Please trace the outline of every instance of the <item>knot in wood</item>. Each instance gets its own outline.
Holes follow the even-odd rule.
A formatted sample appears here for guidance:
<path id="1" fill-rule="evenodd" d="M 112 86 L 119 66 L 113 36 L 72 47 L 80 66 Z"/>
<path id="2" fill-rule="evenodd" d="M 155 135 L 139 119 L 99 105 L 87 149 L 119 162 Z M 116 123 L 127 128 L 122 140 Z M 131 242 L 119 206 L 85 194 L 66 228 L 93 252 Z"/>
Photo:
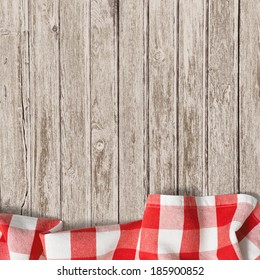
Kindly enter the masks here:
<path id="1" fill-rule="evenodd" d="M 159 49 L 155 51 L 153 55 L 153 63 L 155 66 L 159 65 L 165 60 L 165 56 L 164 52 L 160 49 Z"/>
<path id="2" fill-rule="evenodd" d="M 52 28 L 53 33 L 54 32 L 57 32 L 58 30 L 58 28 L 55 24 Z"/>
<path id="3" fill-rule="evenodd" d="M 96 144 L 96 148 L 98 151 L 102 151 L 103 150 L 105 145 L 103 140 L 99 139 L 101 140 L 98 140 Z"/>

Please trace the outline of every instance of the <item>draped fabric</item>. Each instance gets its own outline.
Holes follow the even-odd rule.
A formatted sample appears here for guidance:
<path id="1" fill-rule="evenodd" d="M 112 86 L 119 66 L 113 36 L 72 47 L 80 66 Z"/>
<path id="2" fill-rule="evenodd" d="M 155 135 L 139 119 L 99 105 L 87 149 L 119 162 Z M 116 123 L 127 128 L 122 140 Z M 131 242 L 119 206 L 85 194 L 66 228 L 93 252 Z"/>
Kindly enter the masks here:
<path id="1" fill-rule="evenodd" d="M 211 259 L 228 260 L 260 260 L 260 205 L 254 197 L 244 194 L 236 194 L 198 197 L 192 196 L 177 196 L 152 194 L 148 196 L 142 219 L 124 224 L 120 224 L 62 231 L 62 221 L 6 214 L 0 214 L 0 259 L 10 259 L 85 260 L 157 260 L 171 260 L 176 259 L 185 260 L 200 259 L 207 260 Z"/>

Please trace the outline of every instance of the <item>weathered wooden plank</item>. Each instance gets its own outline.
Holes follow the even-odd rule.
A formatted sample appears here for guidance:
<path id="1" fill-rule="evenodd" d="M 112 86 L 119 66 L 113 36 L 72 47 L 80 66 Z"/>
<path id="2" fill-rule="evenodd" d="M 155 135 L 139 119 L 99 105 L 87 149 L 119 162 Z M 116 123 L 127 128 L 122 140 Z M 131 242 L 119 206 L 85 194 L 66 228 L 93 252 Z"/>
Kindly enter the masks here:
<path id="1" fill-rule="evenodd" d="M 175 109 L 176 97 L 175 87 L 176 71 L 175 72 L 176 54 L 176 5 L 177 1 L 166 0 L 162 1 L 152 0 L 149 3 L 149 144 L 150 166 L 150 193 L 166 193 L 170 194 L 176 192 L 175 180 L 175 176 L 176 130 L 176 113 Z"/>
<path id="2" fill-rule="evenodd" d="M 243 193 L 248 193 L 260 198 L 260 145 L 259 143 L 260 135 L 260 56 L 259 40 L 260 6 L 260 2 L 256 0 L 242 0 L 240 8 L 240 30 L 239 77 L 239 101 L 240 137 L 240 191 Z"/>
<path id="3" fill-rule="evenodd" d="M 0 62 L 1 66 L 0 75 L 0 153 L 0 210 L 7 213 L 30 214 L 30 191 L 29 168 L 29 139 L 29 124 L 28 113 L 29 112 L 28 69 L 27 59 L 28 51 L 27 38 L 28 40 L 27 23 L 28 9 L 26 1 L 10 1 L 4 0 L 0 2 Z"/>
<path id="4" fill-rule="evenodd" d="M 203 176 L 206 176 L 204 168 L 204 135 L 203 131 L 204 123 L 204 96 L 205 92 L 204 75 L 205 56 L 204 53 L 206 27 L 205 25 L 206 9 L 204 0 L 193 0 L 191 1 L 180 1 L 179 14 L 179 83 L 178 122 L 179 143 L 178 148 L 179 194 L 199 195 L 203 195 Z"/>
<path id="5" fill-rule="evenodd" d="M 43 216 L 60 217 L 60 124 L 59 75 L 59 5 L 58 0 L 52 1 L 48 0 L 38 1 L 30 0 L 29 5 L 30 57 L 30 80 L 31 102 L 32 111 L 31 114 L 31 158 L 32 162 L 31 166 L 32 194 L 32 215 Z"/>
<path id="6" fill-rule="evenodd" d="M 128 1 L 119 1 L 119 8 L 120 20 L 119 24 L 120 28 L 119 33 L 119 215 L 120 223 L 142 218 L 144 206 L 147 194 L 147 181 L 146 158 L 144 147 L 146 143 L 147 130 L 146 125 L 146 112 L 147 108 L 145 107 L 146 89 L 144 84 L 146 72 L 146 55 L 145 42 L 146 38 L 145 29 L 145 22 L 147 22 L 147 11 L 144 6 L 143 0 L 132 0 Z"/>
<path id="7" fill-rule="evenodd" d="M 178 193 L 195 194 L 208 194 L 240 192 L 253 194 L 259 198 L 260 169 L 260 150 L 258 140 L 260 135 L 259 68 L 259 0 L 241 0 L 215 1 L 211 0 L 173 1 L 167 0 L 119 1 L 119 12 L 116 0 L 68 1 L 0 0 L 0 211 L 45 216 L 62 217 L 68 227 L 76 227 L 93 224 L 104 224 L 138 219 L 142 215 L 147 189 L 152 193 Z M 209 3 L 209 41 L 207 58 L 207 32 L 205 24 L 207 19 L 207 3 Z M 206 87 L 207 81 L 206 65 L 208 64 L 208 93 Z M 205 160 L 208 147 L 208 167 Z M 150 166 L 150 175 L 146 172 Z"/>
<path id="8" fill-rule="evenodd" d="M 238 77 L 238 69 L 237 65 L 238 53 L 238 0 L 231 0 L 229 1 L 209 1 L 209 40 L 208 83 L 208 186 L 210 194 L 227 193 L 237 192 L 238 188 L 238 176 L 237 159 L 238 155 L 237 151 L 238 113 L 238 87 L 237 83 Z"/>
<path id="9" fill-rule="evenodd" d="M 25 192 L 24 197 L 23 203 L 21 207 L 21 214 L 26 215 L 31 215 L 31 154 L 30 147 L 31 143 L 30 136 L 31 131 L 30 102 L 30 83 L 29 76 L 30 78 L 29 53 L 29 42 L 28 17 L 29 13 L 28 4 L 28 0 L 22 0 L 21 5 L 22 3 L 21 9 L 22 7 L 21 17 L 22 15 L 21 24 L 22 28 L 21 33 L 21 47 L 22 67 L 21 72 L 22 82 L 21 86 L 22 90 L 22 109 L 23 131 L 23 137 L 24 151 L 25 161 L 26 179 L 26 183 L 27 187 Z"/>
<path id="10" fill-rule="evenodd" d="M 62 171 L 61 175 L 62 183 L 62 198 L 61 196 L 62 218 L 66 227 L 82 227 L 91 224 L 91 193 L 90 142 L 90 82 L 89 78 L 90 72 L 90 51 L 89 46 L 90 40 L 89 36 L 90 20 L 90 2 L 81 0 L 71 1 L 68 0 L 60 2 L 60 54 L 61 76 L 61 157 Z"/>
<path id="11" fill-rule="evenodd" d="M 91 3 L 91 119 L 92 137 L 91 141 L 92 167 L 92 220 L 93 224 L 104 224 L 113 223 L 118 221 L 118 121 L 117 74 L 117 1 L 111 1 L 93 0 Z"/>

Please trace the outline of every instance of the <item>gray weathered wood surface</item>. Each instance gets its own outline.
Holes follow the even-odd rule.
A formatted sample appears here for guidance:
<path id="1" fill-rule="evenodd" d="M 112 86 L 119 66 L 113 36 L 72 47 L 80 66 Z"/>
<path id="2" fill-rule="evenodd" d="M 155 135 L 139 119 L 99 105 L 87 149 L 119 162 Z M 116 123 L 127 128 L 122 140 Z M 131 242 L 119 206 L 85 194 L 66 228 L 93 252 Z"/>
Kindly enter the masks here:
<path id="1" fill-rule="evenodd" d="M 130 221 L 141 218 L 147 195 L 151 193 L 199 195 L 230 193 L 248 193 L 260 197 L 260 78 L 259 43 L 260 0 L 135 0 L 0 0 L 0 212 L 62 218 L 68 228 Z"/>

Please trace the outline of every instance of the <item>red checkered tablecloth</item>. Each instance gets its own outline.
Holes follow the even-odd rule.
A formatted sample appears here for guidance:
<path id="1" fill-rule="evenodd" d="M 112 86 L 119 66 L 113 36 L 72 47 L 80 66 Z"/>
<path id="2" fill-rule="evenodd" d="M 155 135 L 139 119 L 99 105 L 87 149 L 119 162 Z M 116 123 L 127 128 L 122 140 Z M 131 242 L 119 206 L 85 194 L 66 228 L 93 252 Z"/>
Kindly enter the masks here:
<path id="1" fill-rule="evenodd" d="M 187 260 L 208 259 L 259 259 L 260 251 L 260 209 L 256 199 L 250 196 L 241 194 L 237 195 L 223 195 L 203 197 L 199 197 L 156 195 L 149 195 L 142 223 L 141 235 L 140 238 L 139 259 L 160 259 L 164 260 L 181 259 Z"/>
<path id="2" fill-rule="evenodd" d="M 260 260 L 260 207 L 256 199 L 250 195 L 240 194 L 197 197 L 191 196 L 178 196 L 151 194 L 148 198 L 142 220 L 130 222 L 130 223 L 79 229 L 74 229 L 67 231 L 61 231 L 62 222 L 58 220 L 40 219 L 16 215 L 0 214 L 0 259 L 54 259 L 75 260 L 92 259 L 121 260 L 144 260 L 159 259 L 163 260 L 182 259 L 186 260 L 201 259 L 237 260 L 241 259 L 254 260 Z"/>

